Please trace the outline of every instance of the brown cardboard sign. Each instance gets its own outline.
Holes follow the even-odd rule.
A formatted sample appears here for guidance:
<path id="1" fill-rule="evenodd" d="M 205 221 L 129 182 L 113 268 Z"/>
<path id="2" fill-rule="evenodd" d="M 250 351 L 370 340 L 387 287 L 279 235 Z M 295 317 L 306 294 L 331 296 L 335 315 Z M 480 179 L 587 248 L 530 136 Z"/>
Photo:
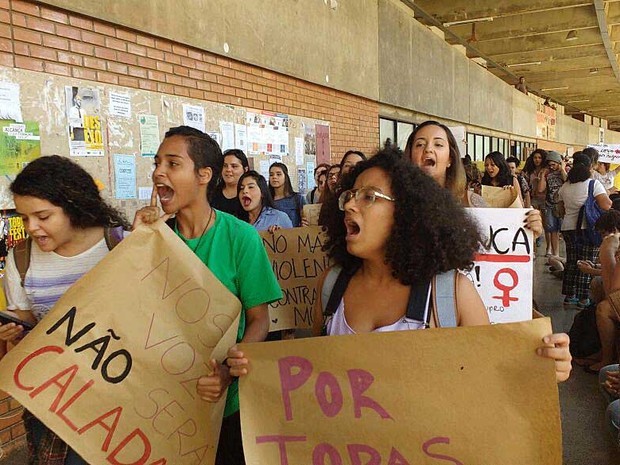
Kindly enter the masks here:
<path id="1" fill-rule="evenodd" d="M 317 296 L 316 286 L 319 278 L 329 266 L 329 260 L 322 248 L 325 241 L 325 235 L 318 226 L 305 227 L 279 230 L 274 233 L 264 232 L 260 233 L 275 275 L 282 289 L 283 298 L 269 305 L 270 319 L 270 331 L 297 328 L 310 328 L 312 324 L 312 312 Z"/>
<path id="2" fill-rule="evenodd" d="M 496 187 L 484 185 L 482 188 L 482 195 L 487 207 L 498 208 L 523 208 L 523 205 L 519 196 L 519 192 L 514 188 L 508 188 Z"/>
<path id="3" fill-rule="evenodd" d="M 241 304 L 162 221 L 150 227 L 140 227 L 126 238 L 95 267 L 66 292 L 51 311 L 0 363 L 0 387 L 8 392 L 80 454 L 89 464 L 170 464 L 188 465 L 214 463 L 225 399 L 212 405 L 199 399 L 195 391 L 197 379 L 210 371 L 208 359 L 222 360 L 230 346 L 235 342 Z"/>
<path id="4" fill-rule="evenodd" d="M 303 217 L 307 219 L 308 225 L 313 226 L 317 226 L 319 223 L 319 217 L 322 205 L 323 204 L 317 203 L 319 204 L 307 204 L 303 206 Z"/>
<path id="5" fill-rule="evenodd" d="M 550 319 L 545 318 L 527 322 L 462 328 L 435 329 L 345 336 L 331 336 L 261 344 L 242 344 L 241 348 L 250 362 L 250 372 L 240 380 L 240 407 L 245 456 L 247 465 L 323 464 L 406 465 L 465 465 L 562 465 L 561 429 L 558 394 L 553 361 L 535 355 L 536 348 L 541 346 L 543 336 L 551 333 Z"/>

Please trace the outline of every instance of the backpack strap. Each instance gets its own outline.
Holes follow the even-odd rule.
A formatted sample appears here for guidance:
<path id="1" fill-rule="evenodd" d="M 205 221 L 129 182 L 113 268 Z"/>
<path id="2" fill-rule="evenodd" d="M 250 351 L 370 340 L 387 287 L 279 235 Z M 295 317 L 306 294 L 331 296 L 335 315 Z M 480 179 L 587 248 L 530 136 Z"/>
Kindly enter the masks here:
<path id="1" fill-rule="evenodd" d="M 427 310 L 430 308 L 430 301 L 432 281 L 413 284 L 411 286 L 407 308 L 406 317 L 414 320 L 424 322 L 428 328 L 429 327 L 431 312 Z"/>
<path id="2" fill-rule="evenodd" d="M 438 327 L 457 327 L 457 304 L 456 283 L 458 276 L 458 270 L 450 270 L 443 273 L 438 273 L 433 280 L 433 292 L 434 302 L 433 309 Z"/>
<path id="3" fill-rule="evenodd" d="M 122 241 L 123 237 L 123 229 L 121 225 L 116 227 L 108 227 L 104 228 L 104 238 L 107 246 L 110 251 Z"/>
<path id="4" fill-rule="evenodd" d="M 20 242 L 13 248 L 14 258 L 15 264 L 20 276 L 21 286 L 24 286 L 25 279 L 30 263 L 32 244 L 32 239 L 33 238 L 29 237 L 25 240 Z"/>
<path id="5" fill-rule="evenodd" d="M 323 282 L 323 285 L 321 289 L 321 297 L 322 311 L 323 315 L 327 314 L 328 301 L 330 300 L 333 289 L 341 271 L 342 271 L 342 267 L 338 265 L 334 265 L 329 271 Z M 331 314 L 334 314 L 333 310 Z"/>

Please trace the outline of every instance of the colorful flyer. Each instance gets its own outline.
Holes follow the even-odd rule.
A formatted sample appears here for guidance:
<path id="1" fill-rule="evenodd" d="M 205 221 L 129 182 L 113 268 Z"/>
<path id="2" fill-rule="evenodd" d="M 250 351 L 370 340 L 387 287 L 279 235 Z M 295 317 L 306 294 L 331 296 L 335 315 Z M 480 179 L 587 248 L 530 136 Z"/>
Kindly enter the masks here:
<path id="1" fill-rule="evenodd" d="M 66 111 L 68 127 L 68 133 L 70 153 L 71 156 L 104 156 L 103 136 L 101 110 L 99 90 L 87 87 L 65 86 L 66 102 Z"/>
<path id="2" fill-rule="evenodd" d="M 40 145 L 39 126 L 37 122 L 30 122 L 18 123 L 8 120 L 0 120 L 0 175 L 14 176 L 21 171 L 25 165 L 40 156 Z"/>

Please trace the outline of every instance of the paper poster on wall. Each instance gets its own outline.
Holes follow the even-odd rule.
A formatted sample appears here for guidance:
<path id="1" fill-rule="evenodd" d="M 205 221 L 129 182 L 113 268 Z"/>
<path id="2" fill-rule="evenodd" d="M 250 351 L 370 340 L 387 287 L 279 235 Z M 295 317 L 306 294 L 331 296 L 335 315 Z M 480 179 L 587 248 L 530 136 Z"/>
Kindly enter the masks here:
<path id="1" fill-rule="evenodd" d="M 141 155 L 145 157 L 153 157 L 156 155 L 160 142 L 160 136 L 158 118 L 156 115 L 141 115 L 138 117 L 140 136 L 140 147 Z"/>
<path id="2" fill-rule="evenodd" d="M 222 138 L 220 133 L 219 132 L 207 131 L 206 134 L 207 134 L 221 146 L 221 142 Z"/>
<path id="3" fill-rule="evenodd" d="M 235 147 L 247 153 L 247 127 L 243 124 L 235 124 Z"/>
<path id="4" fill-rule="evenodd" d="M 306 174 L 306 170 L 302 168 L 298 168 L 298 192 L 302 194 L 305 194 L 307 189 L 306 182 L 307 177 Z"/>
<path id="5" fill-rule="evenodd" d="M 150 200 L 152 194 L 153 186 L 150 186 L 146 187 L 139 187 L 138 190 L 138 199 L 141 200 Z"/>
<path id="6" fill-rule="evenodd" d="M 103 136 L 100 98 L 98 89 L 85 87 L 69 86 L 65 86 L 66 106 L 66 111 L 70 152 L 70 156 L 104 156 Z"/>
<path id="7" fill-rule="evenodd" d="M 269 161 L 264 160 L 260 160 L 259 165 L 259 170 L 260 174 L 267 180 L 268 183 L 269 177 L 269 168 L 270 164 Z"/>
<path id="8" fill-rule="evenodd" d="M 0 119 L 13 120 L 17 122 L 23 122 L 20 99 L 20 87 L 18 83 L 0 82 Z"/>
<path id="9" fill-rule="evenodd" d="M 310 190 L 314 189 L 316 187 L 315 178 L 314 180 L 315 163 L 313 162 L 307 162 L 306 165 L 306 171 L 308 175 L 307 184 L 307 189 Z"/>
<path id="10" fill-rule="evenodd" d="M 247 111 L 246 118 L 248 145 L 248 152 L 255 155 L 259 154 L 284 156 L 289 154 L 288 133 L 289 119 L 288 115 L 270 112 L 253 112 Z"/>
<path id="11" fill-rule="evenodd" d="M 457 126 L 455 127 L 451 127 L 449 128 L 453 134 L 460 152 L 462 158 L 467 154 L 466 137 L 466 131 L 464 126 Z M 406 139 L 405 142 L 406 144 Z"/>
<path id="12" fill-rule="evenodd" d="M 527 210 L 516 208 L 471 208 L 467 210 L 472 214 L 478 223 L 486 248 L 476 255 L 473 268 L 466 273 L 478 291 L 487 309 L 491 323 L 508 323 L 528 320 L 532 318 L 533 264 L 533 232 L 523 226 L 523 219 Z"/>
<path id="13" fill-rule="evenodd" d="M 109 115 L 117 117 L 130 118 L 131 116 L 131 100 L 129 94 L 110 91 L 109 96 Z"/>
<path id="14" fill-rule="evenodd" d="M 205 111 L 204 107 L 196 105 L 183 104 L 183 117 L 184 125 L 192 127 L 201 131 L 205 133 Z"/>
<path id="15" fill-rule="evenodd" d="M 14 247 L 19 243 L 26 239 L 27 235 L 22 217 L 13 210 L 8 211 L 2 211 L 0 215 L 0 278 L 4 276 L 4 272 L 6 264 L 6 258 L 9 250 Z"/>
<path id="16" fill-rule="evenodd" d="M 16 123 L 10 120 L 0 120 L 0 175 L 13 176 L 19 173 L 23 168 L 27 164 L 40 156 L 40 147 L 39 124 L 35 122 Z"/>
<path id="17" fill-rule="evenodd" d="M 304 124 L 304 151 L 306 156 L 315 157 L 316 155 L 316 133 L 314 124 Z"/>
<path id="18" fill-rule="evenodd" d="M 115 154 L 114 159 L 115 187 L 115 197 L 118 199 L 136 199 L 136 163 L 134 155 L 123 155 Z"/>
<path id="19" fill-rule="evenodd" d="M 234 123 L 230 122 L 220 121 L 220 131 L 222 136 L 221 145 L 221 150 L 224 151 L 230 149 L 236 148 L 235 145 L 235 134 Z"/>
<path id="20" fill-rule="evenodd" d="M 296 165 L 300 166 L 303 165 L 304 161 L 304 139 L 301 137 L 295 137 L 295 151 Z"/>

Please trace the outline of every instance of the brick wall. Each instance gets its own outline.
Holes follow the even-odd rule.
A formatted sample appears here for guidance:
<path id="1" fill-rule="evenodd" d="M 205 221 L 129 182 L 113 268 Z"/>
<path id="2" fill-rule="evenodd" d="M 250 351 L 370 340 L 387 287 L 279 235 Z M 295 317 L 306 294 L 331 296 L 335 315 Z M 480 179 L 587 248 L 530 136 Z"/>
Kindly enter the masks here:
<path id="1" fill-rule="evenodd" d="M 198 99 L 262 110 L 271 111 L 329 121 L 331 126 L 331 143 L 332 159 L 337 162 L 347 149 L 358 149 L 370 154 L 379 144 L 379 104 L 373 101 L 341 92 L 176 43 L 29 1 L 13 0 L 0 0 L 0 65 Z M 0 444 L 6 451 L 23 440 L 24 430 L 19 413 L 20 408 L 14 400 L 0 392 Z"/>
<path id="2" fill-rule="evenodd" d="M 23 445 L 25 438 L 25 432 L 23 424 L 21 420 L 22 408 L 15 400 L 2 391 L 0 391 L 0 458 L 3 454 L 8 454 L 14 448 Z"/>
<path id="3" fill-rule="evenodd" d="M 0 65 L 25 69 L 216 102 L 330 121 L 332 160 L 338 160 L 345 151 L 352 148 L 371 153 L 378 145 L 379 135 L 378 120 L 379 104 L 373 101 L 341 92 L 162 39 L 28 1 L 14 0 L 0 0 Z"/>

